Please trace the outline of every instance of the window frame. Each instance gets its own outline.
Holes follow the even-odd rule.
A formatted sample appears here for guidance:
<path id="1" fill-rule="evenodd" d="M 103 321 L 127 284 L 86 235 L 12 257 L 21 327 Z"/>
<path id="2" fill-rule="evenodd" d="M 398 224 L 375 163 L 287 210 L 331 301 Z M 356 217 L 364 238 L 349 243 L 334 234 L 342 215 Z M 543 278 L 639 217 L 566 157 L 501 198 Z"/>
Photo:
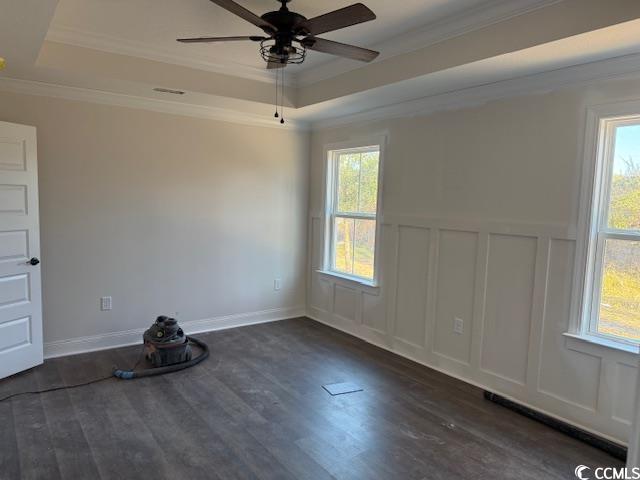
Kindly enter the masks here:
<path id="1" fill-rule="evenodd" d="M 635 353 L 640 352 L 640 342 L 598 332 L 599 312 L 603 274 L 605 248 L 607 239 L 614 239 L 640 241 L 640 231 L 632 231 L 609 228 L 608 223 L 611 182 L 613 171 L 616 127 L 640 124 L 640 102 L 624 102 L 624 103 L 604 105 L 588 109 L 580 201 L 574 283 L 577 290 L 572 297 L 570 329 L 566 336 L 580 339 L 603 346 Z"/>
<path id="2" fill-rule="evenodd" d="M 378 287 L 380 283 L 380 264 L 382 211 L 384 158 L 386 143 L 386 134 L 362 139 L 325 145 L 324 150 L 325 187 L 324 192 L 324 241 L 322 270 L 319 272 L 370 287 Z M 376 214 L 367 214 L 344 212 L 338 212 L 336 207 L 337 203 L 338 161 L 339 155 L 352 152 L 360 153 L 375 150 L 379 151 L 378 168 L 378 180 Z M 335 270 L 335 258 L 334 254 L 335 244 L 335 218 L 349 218 L 376 221 L 374 255 L 374 270 L 372 279 Z"/>

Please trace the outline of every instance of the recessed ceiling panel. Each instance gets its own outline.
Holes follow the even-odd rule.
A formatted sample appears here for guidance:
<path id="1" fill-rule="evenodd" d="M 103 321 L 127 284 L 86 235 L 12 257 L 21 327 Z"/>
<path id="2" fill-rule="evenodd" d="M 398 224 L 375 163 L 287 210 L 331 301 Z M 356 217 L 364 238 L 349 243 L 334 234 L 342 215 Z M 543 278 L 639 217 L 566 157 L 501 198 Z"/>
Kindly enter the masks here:
<path id="1" fill-rule="evenodd" d="M 61 32 L 68 38 L 74 38 L 90 47 L 102 46 L 121 47 L 132 53 L 182 56 L 195 62 L 207 62 L 258 68 L 263 68 L 263 62 L 259 57 L 256 44 L 250 42 L 198 45 L 177 43 L 175 39 L 181 37 L 246 35 L 261 34 L 260 30 L 207 0 L 108 0 L 60 0 L 52 25 L 50 37 L 54 40 L 61 38 Z M 376 45 L 398 35 L 449 16 L 468 12 L 470 8 L 496 2 L 491 0 L 404 0 L 400 3 L 386 0 L 363 0 L 378 16 L 375 21 L 322 35 L 323 38 L 364 46 Z M 292 0 L 288 8 L 310 18 L 355 3 L 353 0 Z M 279 8 L 277 0 L 236 0 L 243 6 L 260 15 Z M 314 51 L 298 70 L 332 60 L 330 56 Z"/>

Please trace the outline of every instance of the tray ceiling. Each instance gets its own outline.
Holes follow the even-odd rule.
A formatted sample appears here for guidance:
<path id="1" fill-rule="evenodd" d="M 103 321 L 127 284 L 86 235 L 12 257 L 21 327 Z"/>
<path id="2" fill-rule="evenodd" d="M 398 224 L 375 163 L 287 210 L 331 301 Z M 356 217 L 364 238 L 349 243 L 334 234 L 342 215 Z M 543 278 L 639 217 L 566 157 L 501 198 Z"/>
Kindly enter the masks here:
<path id="1" fill-rule="evenodd" d="M 180 58 L 182 64 L 226 66 L 231 70 L 238 66 L 250 69 L 262 69 L 264 65 L 258 54 L 256 44 L 246 42 L 204 45 L 181 45 L 174 41 L 177 37 L 212 35 L 220 36 L 260 34 L 259 30 L 207 0 L 91 0 L 60 0 L 50 30 L 49 39 L 56 41 L 62 40 L 79 45 L 107 48 L 115 52 L 119 47 L 130 53 L 137 52 L 141 55 Z M 497 0 L 404 0 L 400 3 L 386 0 L 366 0 L 365 3 L 379 16 L 375 21 L 323 35 L 324 38 L 365 46 L 379 45 L 400 34 L 440 20 L 491 4 L 495 4 Z M 350 0 L 293 0 L 288 7 L 310 18 L 354 3 Z M 279 8 L 276 0 L 238 0 L 242 5 L 259 14 Z M 335 58 L 313 51 L 304 63 L 293 70 L 299 72 L 329 61 Z"/>
<path id="2" fill-rule="evenodd" d="M 373 64 L 362 64 L 313 52 L 302 69 L 287 69 L 290 82 L 284 95 L 288 119 L 319 124 L 385 112 L 412 111 L 414 105 L 438 106 L 442 96 L 513 79 L 526 85 L 529 76 L 548 71 L 550 78 L 566 82 L 564 69 L 582 65 L 589 71 L 581 76 L 612 74 L 602 60 L 620 58 L 613 66 L 625 74 L 638 71 L 640 2 L 633 0 L 531 0 L 363 0 L 379 15 L 376 21 L 328 34 L 327 38 L 378 49 L 383 53 Z M 0 19 L 7 68 L 0 72 L 0 88 L 125 105 L 139 105 L 161 111 L 176 110 L 192 115 L 239 121 L 243 118 L 273 127 L 273 72 L 265 69 L 254 44 L 183 45 L 175 41 L 177 37 L 207 35 L 244 35 L 258 33 L 252 26 L 207 0 L 21 0 Z M 293 1 L 291 7 L 309 18 L 350 4 L 357 0 Z M 259 14 L 278 6 L 275 0 L 236 0 Z M 178 96 L 156 91 L 156 86 L 186 92 Z"/>

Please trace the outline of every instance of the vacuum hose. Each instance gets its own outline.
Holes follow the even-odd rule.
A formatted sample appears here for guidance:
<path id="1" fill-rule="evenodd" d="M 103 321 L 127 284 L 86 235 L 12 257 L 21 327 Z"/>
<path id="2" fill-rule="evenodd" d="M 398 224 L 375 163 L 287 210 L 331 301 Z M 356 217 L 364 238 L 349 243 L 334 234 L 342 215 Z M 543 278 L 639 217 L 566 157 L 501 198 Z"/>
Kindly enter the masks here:
<path id="1" fill-rule="evenodd" d="M 128 371 L 115 368 L 112 375 L 118 378 L 127 380 L 132 379 L 152 376 L 175 372 L 197 365 L 209 357 L 209 348 L 207 344 L 193 337 L 186 336 L 187 340 L 200 348 L 203 352 L 198 356 L 188 361 L 172 365 L 136 371 Z"/>

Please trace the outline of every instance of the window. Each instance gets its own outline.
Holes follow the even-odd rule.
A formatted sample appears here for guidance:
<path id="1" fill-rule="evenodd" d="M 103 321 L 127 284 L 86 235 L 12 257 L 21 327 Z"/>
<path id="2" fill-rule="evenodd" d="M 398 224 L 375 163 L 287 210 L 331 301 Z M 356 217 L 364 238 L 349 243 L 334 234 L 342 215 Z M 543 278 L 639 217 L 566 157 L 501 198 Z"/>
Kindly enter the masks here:
<path id="1" fill-rule="evenodd" d="M 336 150 L 330 150 L 328 154 L 329 163 L 327 185 L 327 230 L 328 252 L 326 269 L 334 273 L 375 284 L 376 274 L 376 249 L 378 225 L 380 158 L 380 145 Z"/>
<path id="2" fill-rule="evenodd" d="M 637 344 L 640 340 L 640 117 L 601 119 L 592 196 L 588 248 L 588 261 L 583 310 L 582 333 L 611 339 L 620 342 Z"/>

